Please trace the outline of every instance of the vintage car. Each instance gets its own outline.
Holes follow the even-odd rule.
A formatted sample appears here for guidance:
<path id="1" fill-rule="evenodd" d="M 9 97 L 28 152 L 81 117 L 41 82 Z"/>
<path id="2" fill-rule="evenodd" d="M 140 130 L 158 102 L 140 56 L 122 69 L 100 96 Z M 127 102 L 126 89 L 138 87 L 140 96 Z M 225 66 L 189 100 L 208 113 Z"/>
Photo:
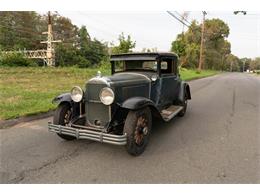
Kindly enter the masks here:
<path id="1" fill-rule="evenodd" d="M 73 87 L 70 93 L 65 93 L 54 98 L 53 102 L 57 103 L 58 106 L 54 114 L 53 123 L 49 122 L 48 125 L 49 131 L 57 133 L 57 135 L 66 140 L 81 139 L 93 140 L 94 141 L 119 145 L 125 145 L 128 153 L 136 156 L 141 154 L 147 146 L 152 127 L 152 119 L 159 118 L 164 121 L 168 121 L 177 115 L 184 116 L 187 108 L 187 100 L 191 99 L 191 95 L 189 85 L 181 80 L 178 70 L 178 56 L 173 53 L 129 53 L 125 54 L 111 55 L 111 76 L 102 76 L 100 72 L 86 83 L 84 90 L 77 86 Z"/>

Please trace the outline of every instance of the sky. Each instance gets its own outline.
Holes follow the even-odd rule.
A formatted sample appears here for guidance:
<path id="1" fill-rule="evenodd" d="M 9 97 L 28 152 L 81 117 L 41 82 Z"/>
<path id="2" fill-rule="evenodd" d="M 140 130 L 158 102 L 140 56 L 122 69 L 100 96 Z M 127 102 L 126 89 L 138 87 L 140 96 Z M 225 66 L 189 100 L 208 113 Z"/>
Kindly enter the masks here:
<path id="1" fill-rule="evenodd" d="M 135 51 L 140 51 L 144 48 L 157 48 L 158 51 L 170 51 L 171 43 L 176 38 L 177 34 L 182 32 L 183 25 L 165 11 L 157 12 L 107 12 L 73 11 L 59 11 L 60 14 L 71 19 L 72 23 L 80 27 L 80 26 L 85 25 L 91 37 L 92 37 L 105 42 L 117 44 L 117 40 L 120 33 L 122 32 L 126 35 L 131 35 L 131 38 L 136 41 L 136 46 Z M 245 57 L 255 58 L 254 57 L 260 56 L 260 12 L 247 12 L 247 15 L 240 14 L 234 15 L 232 11 L 227 12 L 215 11 L 208 11 L 205 19 L 219 18 L 229 25 L 230 31 L 228 39 L 231 43 L 231 52 L 240 58 Z M 202 21 L 202 12 L 196 11 L 190 11 L 188 16 L 188 20 L 191 21 L 195 19 L 200 22 Z M 183 11 L 178 11 L 178 13 L 183 13 Z"/>

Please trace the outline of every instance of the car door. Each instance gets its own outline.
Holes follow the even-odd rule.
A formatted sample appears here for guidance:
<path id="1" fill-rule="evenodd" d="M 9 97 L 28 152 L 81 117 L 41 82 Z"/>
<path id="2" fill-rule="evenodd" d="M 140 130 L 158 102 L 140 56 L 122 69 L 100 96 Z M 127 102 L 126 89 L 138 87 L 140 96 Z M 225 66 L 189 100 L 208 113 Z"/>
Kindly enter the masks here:
<path id="1" fill-rule="evenodd" d="M 159 105 L 161 109 L 162 109 L 169 106 L 170 105 L 174 104 L 173 103 L 177 98 L 179 91 L 180 81 L 176 65 L 177 59 L 173 58 L 163 58 L 162 57 L 161 62 L 160 79 L 161 87 Z"/>

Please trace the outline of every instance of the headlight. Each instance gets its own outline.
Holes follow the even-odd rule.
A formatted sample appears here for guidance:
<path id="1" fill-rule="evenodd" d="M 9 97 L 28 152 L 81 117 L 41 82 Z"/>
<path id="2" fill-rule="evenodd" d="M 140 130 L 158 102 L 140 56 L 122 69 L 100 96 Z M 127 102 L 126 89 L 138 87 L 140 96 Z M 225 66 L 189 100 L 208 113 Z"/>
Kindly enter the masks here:
<path id="1" fill-rule="evenodd" d="M 100 96 L 99 94 L 100 99 L 103 104 L 108 105 L 112 104 L 114 100 L 114 94 L 113 90 L 107 87 L 103 88 L 100 92 Z"/>
<path id="2" fill-rule="evenodd" d="M 83 91 L 80 87 L 76 86 L 72 88 L 71 93 L 71 97 L 74 102 L 80 102 L 82 100 L 83 96 Z"/>

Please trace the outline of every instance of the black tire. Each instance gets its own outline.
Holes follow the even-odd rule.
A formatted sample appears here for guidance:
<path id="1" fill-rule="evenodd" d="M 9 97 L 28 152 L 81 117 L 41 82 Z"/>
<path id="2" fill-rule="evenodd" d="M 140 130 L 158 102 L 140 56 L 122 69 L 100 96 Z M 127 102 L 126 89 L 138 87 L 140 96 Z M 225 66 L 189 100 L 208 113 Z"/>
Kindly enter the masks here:
<path id="1" fill-rule="evenodd" d="M 151 131 L 152 125 L 152 117 L 150 109 L 148 107 L 143 109 L 135 111 L 129 111 L 124 126 L 124 130 L 123 132 L 127 134 L 127 140 L 126 149 L 128 153 L 134 156 L 137 156 L 143 153 L 148 143 Z"/>
<path id="2" fill-rule="evenodd" d="M 179 117 L 183 117 L 185 115 L 187 108 L 187 106 L 188 102 L 186 98 L 185 99 L 185 100 L 182 104 L 183 108 L 178 114 Z"/>
<path id="3" fill-rule="evenodd" d="M 69 121 L 71 118 L 71 108 L 70 104 L 69 104 L 63 103 L 65 104 L 60 104 L 55 111 L 53 119 L 53 124 L 58 125 L 63 125 L 63 126 L 67 125 Z M 75 137 L 68 135 L 61 134 L 57 133 L 58 136 L 65 140 L 72 140 L 76 139 Z M 70 113 L 70 115 L 68 116 L 66 115 Z"/>

